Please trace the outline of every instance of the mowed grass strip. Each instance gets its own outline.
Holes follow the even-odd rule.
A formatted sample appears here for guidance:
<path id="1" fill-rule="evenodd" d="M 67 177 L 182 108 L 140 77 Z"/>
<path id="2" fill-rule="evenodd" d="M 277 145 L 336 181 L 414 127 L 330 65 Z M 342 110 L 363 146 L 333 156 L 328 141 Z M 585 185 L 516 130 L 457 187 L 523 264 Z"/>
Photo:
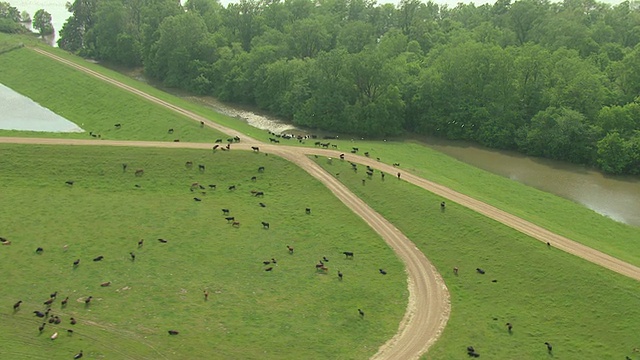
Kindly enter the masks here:
<path id="1" fill-rule="evenodd" d="M 218 132 L 207 127 L 202 128 L 199 123 L 114 86 L 26 48 L 22 48 L 0 55 L 0 83 L 30 98 L 42 106 L 75 123 L 86 131 L 85 133 L 55 133 L 0 130 L 0 136 L 30 136 L 76 138 L 91 139 L 89 132 L 99 135 L 101 139 L 138 140 L 211 142 L 218 138 L 227 138 Z M 115 124 L 122 124 L 119 128 Z"/>
<path id="2" fill-rule="evenodd" d="M 1 325 L 0 358 L 69 358 L 81 349 L 92 358 L 173 359 L 299 359 L 304 358 L 367 359 L 395 333 L 406 308 L 408 296 L 405 269 L 390 247 L 318 182 L 293 165 L 277 157 L 260 153 L 157 149 L 2 145 L 0 161 L 0 234 L 13 243 L 1 247 L 0 310 Z M 34 316 L 33 311 L 46 311 L 44 303 L 55 290 L 59 292 L 50 312 L 63 320 L 62 325 L 47 324 L 41 335 L 37 329 L 43 320 Z M 242 225 L 235 229 L 224 218 L 223 207 Z M 328 274 L 316 270 L 315 264 L 326 255 Z M 204 185 L 204 190 L 189 191 L 194 182 Z M 354 260 L 346 260 L 343 251 L 355 251 Z M 12 305 L 20 299 L 24 302 L 14 314 Z M 264 197 L 256 197 L 251 191 L 264 191 Z M 79 321 L 75 327 L 69 324 L 70 316 Z M 62 308 L 61 300 L 68 296 L 69 304 Z M 180 332 L 174 337 L 167 333 L 171 328 Z M 208 301 L 204 301 L 203 290 L 210 291 Z M 94 297 L 88 306 L 83 302 L 89 295 Z M 339 269 L 345 276 L 341 282 L 336 275 Z M 389 273 L 384 277 L 377 270 L 382 267 Z M 363 319 L 357 312 L 358 307 L 366 311 Z M 143 176 L 134 176 L 137 169 L 144 169 Z M 262 220 L 270 223 L 270 229 L 263 229 Z M 275 257 L 277 264 L 262 265 Z M 39 255 L 34 251 L 39 247 L 45 250 Z M 56 331 L 59 339 L 48 339 Z M 286 245 L 295 247 L 290 255 Z M 69 337 L 65 329 L 74 329 Z M 110 281 L 108 288 L 99 285 Z"/>
<path id="3" fill-rule="evenodd" d="M 444 213 L 440 208 L 441 198 L 388 174 L 383 182 L 378 170 L 370 180 L 366 175 L 364 167 L 360 166 L 358 172 L 354 172 L 348 162 L 333 160 L 331 165 L 322 157 L 317 162 L 333 174 L 339 173 L 338 179 L 403 231 L 434 264 L 443 276 L 451 293 L 452 311 L 450 319 L 441 338 L 424 358 L 431 359 L 467 359 L 466 346 L 473 346 L 483 359 L 624 359 L 625 355 L 637 360 L 640 355 L 631 351 L 640 346 L 636 330 L 640 317 L 640 298 L 637 282 L 555 249 L 447 200 Z M 553 345 L 553 355 L 548 355 L 545 341 Z M 506 323 L 513 323 L 513 333 L 508 332 Z M 453 267 L 459 267 L 459 275 L 453 275 Z M 484 269 L 485 275 L 478 274 L 476 268 Z"/>

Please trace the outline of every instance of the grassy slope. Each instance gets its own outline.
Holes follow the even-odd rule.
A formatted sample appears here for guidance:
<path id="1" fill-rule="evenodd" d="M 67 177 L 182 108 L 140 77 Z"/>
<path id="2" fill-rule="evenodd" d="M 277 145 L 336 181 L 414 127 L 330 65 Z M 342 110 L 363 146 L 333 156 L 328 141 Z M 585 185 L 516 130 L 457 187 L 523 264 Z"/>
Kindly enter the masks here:
<path id="1" fill-rule="evenodd" d="M 202 128 L 194 121 L 151 103 L 135 95 L 122 91 L 117 91 L 115 87 L 34 52 L 28 48 L 24 48 L 0 55 L 0 68 L 12 71 L 0 71 L 0 82 L 77 124 L 88 132 L 99 133 L 105 139 L 152 140 L 171 140 L 211 142 L 223 135 L 209 128 Z M 3 130 L 0 134 L 6 136 L 35 136 L 81 138 L 92 138 L 86 133 L 53 133 L 9 131 Z M 115 129 L 114 123 L 122 123 L 122 129 Z M 175 129 L 173 134 L 168 133 L 169 128 Z"/>
<path id="2" fill-rule="evenodd" d="M 359 359 L 371 356 L 395 331 L 406 307 L 407 289 L 402 265 L 385 243 L 322 186 L 297 167 L 277 157 L 245 152 L 215 153 L 206 151 L 111 148 L 1 145 L 0 150 L 0 221 L 2 235 L 14 243 L 1 247 L 0 310 L 0 330 L 9 336 L 0 337 L 0 358 L 67 358 L 82 348 L 91 358 L 144 358 L 297 359 L 304 358 Z M 44 310 L 42 303 L 53 290 L 70 297 L 68 308 L 61 309 L 59 300 L 53 304 L 53 313 L 63 317 L 63 325 L 48 325 L 43 334 L 38 336 L 39 319 L 33 316 L 32 310 Z M 216 183 L 220 188 L 201 196 L 203 202 L 195 202 L 188 186 L 193 182 Z M 243 224 L 237 230 L 224 220 L 220 208 L 227 208 Z M 318 274 L 313 266 L 323 256 L 329 257 L 329 275 Z M 80 320 L 72 337 L 64 333 L 71 315 Z M 265 272 L 261 261 L 275 257 L 279 262 L 272 272 Z M 205 173 L 184 167 L 187 160 L 206 165 Z M 25 302 L 15 315 L 10 305 L 20 299 Z M 264 198 L 256 198 L 249 193 L 252 188 L 266 192 Z M 345 260 L 342 251 L 355 251 L 356 260 Z M 88 308 L 81 301 L 90 294 L 96 298 Z M 145 176 L 136 178 L 131 170 L 144 167 Z M 203 302 L 202 289 L 211 291 L 209 302 Z M 48 340 L 53 331 L 61 331 L 58 341 Z M 271 229 L 263 231 L 260 221 L 270 221 Z M 168 329 L 180 330 L 179 336 L 169 338 Z M 142 250 L 135 245 L 140 238 L 147 239 Z M 367 317 L 360 320 L 356 309 L 363 308 Z M 387 277 L 377 273 L 380 266 L 389 270 Z M 341 283 L 336 276 L 338 268 L 346 275 Z M 295 246 L 295 255 L 289 255 L 285 245 Z M 120 163 L 127 162 L 130 170 L 123 174 Z M 33 252 L 39 245 L 46 249 L 40 256 Z M 74 270 L 71 263 L 79 257 L 81 266 Z M 102 262 L 90 261 L 99 254 L 106 257 Z M 129 251 L 137 253 L 135 262 L 129 261 Z M 105 280 L 114 282 L 110 287 L 99 287 Z M 263 174 L 256 173 L 258 165 L 267 167 Z M 235 193 L 225 188 L 233 184 L 239 188 Z M 155 241 L 161 237 L 170 240 L 166 245 Z M 305 215 L 304 207 L 312 207 L 312 215 Z M 76 182 L 71 188 L 63 183 L 72 179 Z M 257 174 L 257 183 L 249 179 Z"/>
<path id="3" fill-rule="evenodd" d="M 430 359 L 466 359 L 465 348 L 471 344 L 485 359 L 547 359 L 545 340 L 554 344 L 554 359 L 613 359 L 631 355 L 631 349 L 639 346 L 636 330 L 640 317 L 640 296 L 637 291 L 638 283 L 545 245 L 456 204 L 449 202 L 444 213 L 439 210 L 441 198 L 391 176 L 382 181 L 378 172 L 363 186 L 360 181 L 367 175 L 351 172 L 349 162 L 335 162 L 330 166 L 321 157 L 317 162 L 333 173 L 339 173 L 340 180 L 410 237 L 435 265 L 444 277 L 452 296 L 452 311 L 451 318 L 442 337 L 426 357 Z M 505 325 L 506 321 L 514 324 L 514 334 L 508 334 Z M 455 266 L 460 267 L 459 276 L 454 276 L 451 270 Z M 476 274 L 476 267 L 484 268 L 486 275 Z"/>

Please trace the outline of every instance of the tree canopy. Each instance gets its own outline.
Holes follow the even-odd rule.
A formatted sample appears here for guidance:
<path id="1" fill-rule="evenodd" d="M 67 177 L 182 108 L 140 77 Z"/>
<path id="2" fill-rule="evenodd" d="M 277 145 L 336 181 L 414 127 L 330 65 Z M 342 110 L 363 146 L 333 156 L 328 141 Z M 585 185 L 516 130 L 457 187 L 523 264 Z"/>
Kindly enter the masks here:
<path id="1" fill-rule="evenodd" d="M 77 0 L 67 5 L 71 15 L 61 32 L 59 47 L 90 57 L 129 66 L 142 66 L 146 74 L 171 86 L 214 96 L 226 101 L 254 104 L 299 125 L 366 136 L 391 136 L 409 132 L 474 141 L 490 147 L 515 150 L 532 155 L 594 165 L 610 173 L 640 174 L 640 3 L 630 0 L 614 6 L 592 0 L 565 0 L 556 4 L 545 0 L 499 0 L 494 4 L 477 5 L 460 3 L 454 7 L 416 0 L 402 0 L 398 5 L 378 4 L 371 0 L 241 0 L 223 7 L 218 0 L 188 0 L 183 7 L 176 0 Z"/>

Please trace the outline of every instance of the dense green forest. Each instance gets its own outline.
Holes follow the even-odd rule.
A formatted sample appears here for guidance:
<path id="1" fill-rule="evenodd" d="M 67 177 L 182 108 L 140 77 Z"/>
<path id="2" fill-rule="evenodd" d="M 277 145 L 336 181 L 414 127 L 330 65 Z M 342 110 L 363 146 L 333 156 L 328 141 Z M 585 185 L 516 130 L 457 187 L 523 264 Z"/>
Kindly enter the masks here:
<path id="1" fill-rule="evenodd" d="M 542 0 L 499 0 L 493 5 L 458 4 L 455 8 L 412 0 L 401 0 L 398 5 L 376 3 L 369 0 L 242 0 L 224 7 L 216 0 L 188 0 L 183 7 L 178 0 L 77 0 L 67 5 L 71 14 L 61 32 L 58 46 L 81 55 L 132 67 L 143 66 L 145 73 L 169 86 L 218 97 L 224 101 L 253 104 L 300 125 L 370 137 L 392 136 L 407 132 L 474 141 L 490 147 L 514 150 L 537 156 L 599 166 L 606 173 L 640 175 L 640 3 L 627 1 L 615 6 L 590 0 L 566 0 L 558 4 Z"/>

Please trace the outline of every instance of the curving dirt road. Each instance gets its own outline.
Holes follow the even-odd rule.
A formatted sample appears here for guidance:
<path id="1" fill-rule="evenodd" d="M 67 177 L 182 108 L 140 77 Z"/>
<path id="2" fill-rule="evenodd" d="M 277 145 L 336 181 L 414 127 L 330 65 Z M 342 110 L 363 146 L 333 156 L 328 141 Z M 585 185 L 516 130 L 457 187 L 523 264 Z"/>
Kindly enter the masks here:
<path id="1" fill-rule="evenodd" d="M 261 150 L 278 155 L 295 163 L 327 186 L 337 197 L 379 233 L 405 263 L 408 275 L 409 301 L 406 312 L 396 335 L 380 348 L 374 359 L 414 359 L 425 353 L 441 334 L 449 317 L 450 307 L 448 291 L 440 275 L 424 255 L 412 242 L 390 223 L 351 192 L 343 185 L 306 156 L 312 154 L 338 158 L 340 152 L 332 150 L 265 144 L 233 130 L 212 122 L 203 117 L 157 98 L 84 67 L 39 49 L 33 49 L 38 52 L 170 109 L 226 134 L 243 138 L 243 143 L 233 145 L 233 149 L 251 150 L 251 146 L 259 146 Z M 440 185 L 418 177 L 410 173 L 401 171 L 403 179 L 449 200 L 460 204 L 546 243 L 550 242 L 555 247 L 632 278 L 640 281 L 640 268 L 558 235 L 529 222 L 484 203 Z M 1 137 L 0 143 L 119 146 L 211 149 L 211 144 L 193 143 L 55 139 L 37 138 L 9 138 Z M 399 169 L 371 159 L 351 154 L 345 154 L 346 160 L 371 166 L 394 175 Z"/>

